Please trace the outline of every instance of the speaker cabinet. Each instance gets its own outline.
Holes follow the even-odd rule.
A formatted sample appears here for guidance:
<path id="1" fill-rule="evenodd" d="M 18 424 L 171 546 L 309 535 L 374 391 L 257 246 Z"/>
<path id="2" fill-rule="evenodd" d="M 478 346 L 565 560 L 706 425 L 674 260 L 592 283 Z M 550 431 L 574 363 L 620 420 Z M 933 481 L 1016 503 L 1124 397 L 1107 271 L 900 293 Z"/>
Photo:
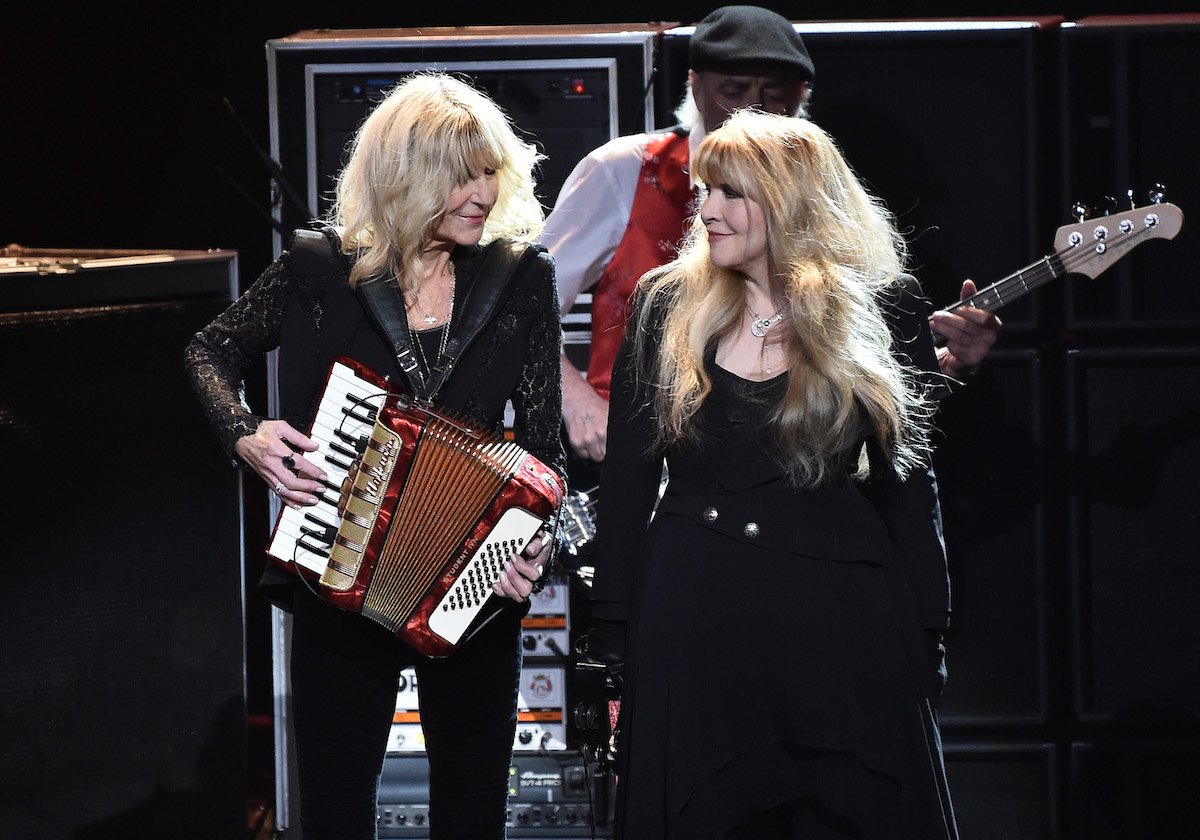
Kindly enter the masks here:
<path id="1" fill-rule="evenodd" d="M 1200 472 L 1200 348 L 1182 349 L 1072 352 L 1068 357 L 1069 439 L 1071 462 L 1071 496 L 1072 642 L 1074 649 L 1075 710 L 1081 720 L 1146 725 L 1196 720 L 1200 714 L 1200 623 L 1200 565 L 1196 563 L 1200 526 L 1195 509 L 1196 480 Z"/>
<path id="2" fill-rule="evenodd" d="M 229 302 L 236 268 L 232 252 L 150 254 L 15 252 L 6 249 L 0 281 L 0 354 L 5 360 L 0 388 L 0 434 L 10 486 L 2 512 L 6 580 L 0 591 L 0 834 L 7 838 L 233 838 L 245 832 L 246 774 L 241 512 L 238 476 L 219 451 L 182 370 L 184 345 Z"/>
<path id="3" fill-rule="evenodd" d="M 1135 205 L 1146 204 L 1148 191 L 1157 182 L 1166 185 L 1166 198 L 1187 212 L 1200 206 L 1200 171 L 1195 164 L 1195 139 L 1200 133 L 1200 99 L 1193 95 L 1191 80 L 1200 79 L 1200 14 L 1087 17 L 1062 32 L 1063 166 L 1065 201 L 1084 201 L 1101 213 L 1112 196 L 1123 210 L 1130 206 L 1126 191 L 1132 191 Z M 1172 242 L 1149 242 L 1095 282 L 1071 285 L 1067 310 L 1072 330 L 1119 329 L 1153 333 L 1159 342 L 1165 329 L 1193 330 L 1200 325 L 1200 302 L 1194 292 L 1200 280 L 1200 232 L 1188 222 Z"/>
<path id="4" fill-rule="evenodd" d="M 436 69 L 463 77 L 490 95 L 512 119 L 519 131 L 547 155 L 538 175 L 539 198 L 550 208 L 566 176 L 585 154 L 615 136 L 647 130 L 652 118 L 648 87 L 652 69 L 655 30 L 651 25 L 631 26 L 608 24 L 577 26 L 473 27 L 445 28 L 307 31 L 267 42 L 272 108 L 272 150 L 288 181 L 308 206 L 306 213 L 285 202 L 279 210 L 287 227 L 303 226 L 313 213 L 323 214 L 329 209 L 337 176 L 354 131 L 391 86 L 413 72 Z"/>
<path id="5" fill-rule="evenodd" d="M 1046 441 L 1041 358 L 1036 350 L 995 352 L 968 385 L 958 389 L 942 402 L 937 420 L 940 431 L 935 459 L 951 573 L 952 617 L 947 641 L 949 678 L 941 706 L 941 720 L 948 728 L 960 724 L 1045 722 L 1048 712 L 1047 670 L 1050 654 L 1046 595 L 1048 550 L 1046 528 L 1057 455 Z"/>
<path id="6" fill-rule="evenodd" d="M 1057 806 L 1057 751 L 1053 745 L 1045 743 L 1015 744 L 969 742 L 947 745 L 945 749 L 946 771 L 960 836 L 972 840 L 1051 840 L 1061 837 L 1059 810 Z"/>
<path id="7" fill-rule="evenodd" d="M 1155 741 L 1097 741 L 1072 744 L 1071 781 L 1071 839 L 1076 840 L 1144 840 L 1148 838 L 1192 838 L 1197 835 L 1196 794 L 1200 787 L 1200 742 L 1194 731 L 1190 738 L 1174 736 Z"/>

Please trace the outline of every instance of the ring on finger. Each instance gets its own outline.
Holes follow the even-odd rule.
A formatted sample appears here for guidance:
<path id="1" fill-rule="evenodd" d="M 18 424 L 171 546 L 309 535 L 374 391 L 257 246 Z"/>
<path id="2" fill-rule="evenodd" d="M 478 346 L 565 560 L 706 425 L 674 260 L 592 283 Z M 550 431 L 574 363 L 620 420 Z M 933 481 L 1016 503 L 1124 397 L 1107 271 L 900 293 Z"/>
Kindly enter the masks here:
<path id="1" fill-rule="evenodd" d="M 283 465 L 288 469 L 295 472 L 296 466 L 294 458 L 290 455 L 282 457 L 282 461 Z"/>
<path id="2" fill-rule="evenodd" d="M 280 481 L 273 488 L 274 492 L 277 496 L 281 496 L 283 491 L 287 488 L 284 482 Z"/>

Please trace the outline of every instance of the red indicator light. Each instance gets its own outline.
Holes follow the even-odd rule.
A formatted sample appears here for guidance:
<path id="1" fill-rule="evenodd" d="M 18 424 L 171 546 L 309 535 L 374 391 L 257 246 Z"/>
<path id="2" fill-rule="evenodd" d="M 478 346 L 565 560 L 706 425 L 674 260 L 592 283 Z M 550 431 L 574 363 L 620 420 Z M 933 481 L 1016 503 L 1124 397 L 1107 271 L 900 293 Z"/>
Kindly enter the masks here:
<path id="1" fill-rule="evenodd" d="M 573 79 L 570 88 L 573 95 L 581 95 L 586 93 L 586 87 L 583 79 Z"/>

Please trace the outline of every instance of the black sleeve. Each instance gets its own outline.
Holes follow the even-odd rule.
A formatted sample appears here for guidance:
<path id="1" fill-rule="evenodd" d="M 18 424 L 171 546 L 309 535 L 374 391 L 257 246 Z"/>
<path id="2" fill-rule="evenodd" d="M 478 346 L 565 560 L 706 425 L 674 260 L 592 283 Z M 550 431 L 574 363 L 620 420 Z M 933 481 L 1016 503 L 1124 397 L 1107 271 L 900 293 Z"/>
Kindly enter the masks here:
<path id="1" fill-rule="evenodd" d="M 235 441 L 253 433 L 266 416 L 253 413 L 245 398 L 244 372 L 262 361 L 265 354 L 278 346 L 281 320 L 290 291 L 290 274 L 283 258 L 269 266 L 249 289 L 212 322 L 196 334 L 185 350 L 185 365 L 194 390 L 223 446 L 235 464 L 242 466 L 234 451 Z"/>
<path id="2" fill-rule="evenodd" d="M 537 256 L 536 271 L 539 277 L 535 292 L 534 311 L 528 335 L 529 339 L 519 380 L 512 398 L 514 413 L 514 438 L 516 442 L 560 475 L 566 479 L 566 460 L 560 432 L 562 420 L 561 367 L 561 325 L 554 274 L 553 258 L 546 252 Z"/>
<path id="3" fill-rule="evenodd" d="M 615 360 L 611 388 L 606 455 L 602 466 L 598 502 L 595 571 L 592 594 L 594 616 L 599 619 L 626 620 L 638 575 L 637 565 L 642 556 L 647 526 L 657 497 L 662 473 L 663 455 L 651 449 L 654 440 L 656 420 L 650 397 L 650 362 L 645 363 L 640 371 L 635 368 L 634 341 L 640 319 L 636 310 L 629 320 L 624 340 Z M 639 300 L 638 308 L 646 304 Z"/>
<path id="4" fill-rule="evenodd" d="M 936 477 L 931 466 L 915 469 L 901 482 L 876 447 L 868 447 L 872 458 L 872 477 L 862 488 L 887 525 L 894 550 L 906 567 L 916 595 L 923 626 L 929 629 L 944 629 L 948 624 L 950 608 L 950 589 Z M 894 350 L 902 362 L 915 368 L 921 378 L 937 376 L 938 367 L 928 320 L 927 306 L 920 294 L 920 288 L 912 278 L 904 278 L 883 306 L 893 333 Z"/>

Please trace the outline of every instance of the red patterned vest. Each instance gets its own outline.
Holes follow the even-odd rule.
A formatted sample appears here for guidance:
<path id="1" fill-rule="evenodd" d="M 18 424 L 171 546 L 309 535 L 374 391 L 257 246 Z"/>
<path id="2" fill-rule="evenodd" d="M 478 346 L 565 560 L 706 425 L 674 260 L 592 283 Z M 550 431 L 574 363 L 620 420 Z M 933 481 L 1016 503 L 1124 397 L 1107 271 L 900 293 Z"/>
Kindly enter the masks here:
<path id="1" fill-rule="evenodd" d="M 647 144 L 629 219 L 624 236 L 593 290 L 591 340 L 587 380 L 604 399 L 609 399 L 612 368 L 623 337 L 631 301 L 637 282 L 643 274 L 675 258 L 693 207 L 693 191 L 688 171 L 689 147 L 687 134 L 669 133 L 650 137 Z"/>

